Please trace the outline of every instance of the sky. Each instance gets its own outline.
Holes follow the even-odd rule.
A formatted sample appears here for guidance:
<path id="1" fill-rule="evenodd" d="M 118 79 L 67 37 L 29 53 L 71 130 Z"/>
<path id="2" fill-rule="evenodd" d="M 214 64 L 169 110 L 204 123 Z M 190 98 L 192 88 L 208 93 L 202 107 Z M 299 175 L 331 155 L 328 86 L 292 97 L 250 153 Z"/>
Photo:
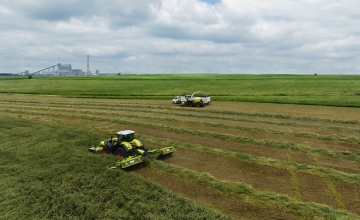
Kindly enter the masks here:
<path id="1" fill-rule="evenodd" d="M 98 70 L 102 73 L 181 73 L 268 74 L 360 74 L 360 0 L 271 0 L 267 1 L 251 0 L 78 0 L 0 0 L 0 73 L 19 73 L 27 70 L 31 73 L 59 63 L 72 65 L 72 68 L 87 70 L 87 54 L 91 58 L 89 67 L 92 72 Z"/>

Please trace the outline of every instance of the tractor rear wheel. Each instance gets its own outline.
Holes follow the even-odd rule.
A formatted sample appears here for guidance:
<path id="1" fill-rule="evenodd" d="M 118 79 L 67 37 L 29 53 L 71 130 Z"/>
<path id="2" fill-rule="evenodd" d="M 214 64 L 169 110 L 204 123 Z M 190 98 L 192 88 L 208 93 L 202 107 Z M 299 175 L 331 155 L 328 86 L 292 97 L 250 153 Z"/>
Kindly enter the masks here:
<path id="1" fill-rule="evenodd" d="M 126 152 L 125 154 L 124 148 L 123 150 L 120 146 L 116 151 L 116 155 L 120 158 L 122 158 L 126 157 Z"/>

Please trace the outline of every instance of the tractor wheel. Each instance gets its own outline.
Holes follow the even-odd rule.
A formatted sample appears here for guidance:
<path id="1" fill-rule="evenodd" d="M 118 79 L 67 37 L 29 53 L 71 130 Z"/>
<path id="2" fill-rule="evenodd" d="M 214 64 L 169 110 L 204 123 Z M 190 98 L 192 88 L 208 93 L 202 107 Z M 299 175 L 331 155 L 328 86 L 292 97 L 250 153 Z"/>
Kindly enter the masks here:
<path id="1" fill-rule="evenodd" d="M 196 107 L 201 107 L 201 103 L 199 101 L 197 104 L 196 102 Z"/>
<path id="2" fill-rule="evenodd" d="M 104 146 L 102 152 L 104 154 L 110 154 L 110 149 L 106 146 Z"/>
<path id="3" fill-rule="evenodd" d="M 120 146 L 116 151 L 116 155 L 120 158 L 126 157 L 126 152 L 125 154 L 124 148 L 123 150 Z"/>

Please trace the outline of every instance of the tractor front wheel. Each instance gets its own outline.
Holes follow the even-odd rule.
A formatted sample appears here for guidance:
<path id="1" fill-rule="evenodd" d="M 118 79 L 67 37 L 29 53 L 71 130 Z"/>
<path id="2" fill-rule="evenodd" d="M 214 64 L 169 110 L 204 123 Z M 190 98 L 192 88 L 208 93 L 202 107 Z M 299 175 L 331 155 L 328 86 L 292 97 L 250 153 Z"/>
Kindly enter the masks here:
<path id="1" fill-rule="evenodd" d="M 123 150 L 120 146 L 116 151 L 116 155 L 120 158 L 122 158 L 126 157 L 126 152 L 125 154 L 124 148 Z"/>
<path id="2" fill-rule="evenodd" d="M 109 154 L 110 153 L 110 149 L 108 147 L 104 146 L 102 152 L 104 154 Z"/>

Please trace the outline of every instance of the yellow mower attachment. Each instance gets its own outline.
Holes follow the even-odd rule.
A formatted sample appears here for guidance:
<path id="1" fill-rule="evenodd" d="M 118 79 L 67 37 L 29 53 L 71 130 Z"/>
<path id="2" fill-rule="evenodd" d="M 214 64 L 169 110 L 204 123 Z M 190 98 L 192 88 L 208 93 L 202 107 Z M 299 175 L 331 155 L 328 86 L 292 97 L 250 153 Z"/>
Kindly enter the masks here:
<path id="1" fill-rule="evenodd" d="M 160 147 L 159 151 L 161 154 L 162 155 L 170 154 L 174 152 L 175 150 L 176 149 L 172 146 L 167 147 L 161 148 Z"/>
<path id="2" fill-rule="evenodd" d="M 175 150 L 176 149 L 172 146 L 168 146 L 170 147 L 166 147 L 158 149 L 151 149 L 147 151 L 143 154 L 138 156 L 130 156 L 121 160 L 117 162 L 116 162 L 115 166 L 111 166 L 108 168 L 113 169 L 120 168 L 124 169 L 131 166 L 144 162 L 143 158 L 156 159 L 160 156 L 170 154 L 174 152 Z"/>
<path id="3" fill-rule="evenodd" d="M 130 156 L 126 158 L 117 162 L 116 162 L 115 166 L 111 166 L 108 168 L 112 169 L 115 169 L 119 167 L 123 169 L 129 167 L 143 162 L 142 157 L 143 156 Z"/>
<path id="4" fill-rule="evenodd" d="M 88 149 L 89 151 L 97 154 L 102 153 L 103 153 L 103 147 L 101 146 L 95 146 L 97 147 L 93 146 Z"/>

